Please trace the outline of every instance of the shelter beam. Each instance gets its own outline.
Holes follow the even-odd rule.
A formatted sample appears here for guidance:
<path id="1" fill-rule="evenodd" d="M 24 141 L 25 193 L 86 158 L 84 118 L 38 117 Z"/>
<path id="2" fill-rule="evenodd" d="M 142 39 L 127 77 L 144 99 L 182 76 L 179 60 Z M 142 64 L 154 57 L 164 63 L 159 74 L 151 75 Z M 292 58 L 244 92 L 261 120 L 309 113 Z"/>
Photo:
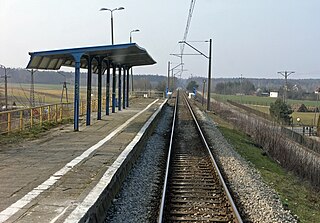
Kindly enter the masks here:
<path id="1" fill-rule="evenodd" d="M 110 67 L 111 69 L 110 64 L 110 63 L 108 60 L 106 63 L 107 76 L 106 77 L 106 115 L 109 115 L 110 103 Z"/>
<path id="2" fill-rule="evenodd" d="M 102 103 L 102 62 L 103 58 L 101 57 L 99 57 L 97 58 L 98 62 L 98 105 L 97 120 L 101 120 Z"/>
<path id="3" fill-rule="evenodd" d="M 75 78 L 74 97 L 74 131 L 79 131 L 79 106 L 80 102 L 79 98 L 80 86 L 80 68 L 81 62 L 80 62 L 82 54 L 78 53 L 74 54 L 72 54 L 74 58 L 75 64 Z"/>
<path id="4" fill-rule="evenodd" d="M 121 87 L 122 83 L 121 82 L 121 69 L 122 71 L 121 65 L 119 65 L 119 69 L 118 82 L 118 111 L 121 111 L 121 98 L 122 100 L 121 95 L 122 94 Z"/>
<path id="5" fill-rule="evenodd" d="M 127 78 L 126 93 L 126 107 L 129 107 L 129 76 L 130 78 L 129 72 L 130 68 L 127 68 Z"/>
<path id="6" fill-rule="evenodd" d="M 93 59 L 90 55 L 88 58 L 87 56 L 88 68 L 87 85 L 87 106 L 86 111 L 87 109 L 86 116 L 86 124 L 87 126 L 91 124 L 91 102 L 92 84 L 92 59 Z"/>
<path id="7" fill-rule="evenodd" d="M 126 107 L 126 67 L 123 67 L 123 95 L 122 93 L 123 97 L 123 101 L 122 108 L 125 109 Z"/>
<path id="8" fill-rule="evenodd" d="M 117 65 L 113 64 L 113 75 L 112 82 L 113 80 L 112 87 L 112 113 L 115 113 L 116 101 L 116 66 Z"/>

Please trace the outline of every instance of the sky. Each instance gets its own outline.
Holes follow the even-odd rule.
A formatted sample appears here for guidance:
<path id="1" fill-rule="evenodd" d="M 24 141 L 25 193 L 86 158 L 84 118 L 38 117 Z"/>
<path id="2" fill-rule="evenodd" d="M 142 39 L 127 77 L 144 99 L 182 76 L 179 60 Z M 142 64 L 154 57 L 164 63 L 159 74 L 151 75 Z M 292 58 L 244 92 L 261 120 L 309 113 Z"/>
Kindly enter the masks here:
<path id="1" fill-rule="evenodd" d="M 191 0 L 61 0 L 0 0 L 0 64 L 8 67 L 25 68 L 29 60 L 28 52 L 90 46 L 107 45 L 111 44 L 110 12 L 98 10 L 103 7 L 112 9 L 124 6 L 124 10 L 114 12 L 114 36 L 115 44 L 128 43 L 130 31 L 136 29 L 141 31 L 132 34 L 133 42 L 146 49 L 157 63 L 151 66 L 137 67 L 133 70 L 137 74 L 152 74 L 167 75 L 168 60 L 175 66 L 180 63 L 180 59 L 172 54 L 180 53 L 180 46 L 179 41 L 183 40 Z M 295 72 L 289 78 L 320 78 L 320 0 L 314 0 L 208 0 L 196 0 L 187 40 L 190 44 L 208 56 L 209 45 L 206 40 L 213 39 L 212 58 L 212 77 L 217 78 L 221 77 L 234 78 L 242 76 L 246 78 L 282 78 L 277 72 L 286 70 Z M 182 77 L 187 78 L 193 76 L 207 77 L 208 68 L 208 59 L 202 56 L 186 56 L 184 58 L 184 71 Z M 184 53 L 189 54 L 196 53 L 186 45 Z"/>

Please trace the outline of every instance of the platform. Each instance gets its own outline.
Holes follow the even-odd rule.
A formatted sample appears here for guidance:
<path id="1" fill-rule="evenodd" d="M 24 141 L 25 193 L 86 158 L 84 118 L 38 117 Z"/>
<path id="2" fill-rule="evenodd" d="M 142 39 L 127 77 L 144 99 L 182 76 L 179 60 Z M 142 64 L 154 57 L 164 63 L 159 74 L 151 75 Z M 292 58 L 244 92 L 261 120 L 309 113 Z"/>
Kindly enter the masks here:
<path id="1" fill-rule="evenodd" d="M 96 121 L 94 119 L 91 126 L 82 126 L 80 132 L 74 132 L 72 125 L 57 128 L 39 139 L 23 143 L 0 147 L 0 222 L 64 222 L 69 216 L 69 221 L 74 222 L 70 216 L 81 205 L 89 193 L 95 188 L 102 177 L 123 151 L 132 141 L 144 125 L 164 102 L 163 98 L 159 100 L 151 99 L 133 99 L 129 108 L 115 113 L 110 113 L 110 116 L 102 116 L 102 120 Z"/>

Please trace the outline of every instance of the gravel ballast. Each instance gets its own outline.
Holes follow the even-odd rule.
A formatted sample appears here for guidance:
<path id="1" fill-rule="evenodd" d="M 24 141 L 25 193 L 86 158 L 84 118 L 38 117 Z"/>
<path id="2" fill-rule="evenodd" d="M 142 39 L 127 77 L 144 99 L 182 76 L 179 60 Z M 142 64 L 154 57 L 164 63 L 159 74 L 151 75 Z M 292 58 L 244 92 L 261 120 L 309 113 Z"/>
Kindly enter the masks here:
<path id="1" fill-rule="evenodd" d="M 149 138 L 144 149 L 143 148 L 142 153 L 130 171 L 122 186 L 121 190 L 113 201 L 112 205 L 107 212 L 107 217 L 105 222 L 154 222 L 156 221 L 161 198 L 160 196 L 162 191 L 162 179 L 164 174 L 165 168 L 164 160 L 166 160 L 167 148 L 167 143 L 170 133 L 170 126 L 172 119 L 172 108 L 168 106 L 165 106 L 158 122 L 157 126 L 152 134 Z"/>
<path id="2" fill-rule="evenodd" d="M 172 107 L 166 106 L 153 133 L 149 138 L 141 155 L 136 162 L 125 181 L 119 193 L 113 201 L 112 205 L 107 212 L 107 217 L 105 222 L 155 222 L 157 218 L 158 210 L 161 197 L 165 167 L 165 163 L 167 152 L 167 142 L 170 135 L 170 124 L 172 120 Z M 208 142 L 220 165 L 235 199 L 244 222 L 265 223 L 285 222 L 292 223 L 297 222 L 297 219 L 293 217 L 289 210 L 285 210 L 277 194 L 274 190 L 264 183 L 258 171 L 238 154 L 220 132 L 210 117 L 199 109 L 195 109 L 205 135 L 209 136 Z"/>
<path id="3" fill-rule="evenodd" d="M 198 109 L 196 109 L 197 116 L 199 117 L 203 129 L 208 137 L 209 136 L 208 140 L 212 150 L 215 155 L 218 162 L 223 169 L 224 174 L 227 179 L 229 186 L 233 193 L 237 204 L 239 206 L 239 210 L 244 222 L 262 222 L 267 223 L 284 222 L 293 223 L 298 221 L 292 216 L 289 210 L 285 210 L 278 196 L 274 190 L 264 183 L 259 172 L 255 169 L 239 155 L 227 141 L 218 129 L 213 121 L 204 113 Z"/>

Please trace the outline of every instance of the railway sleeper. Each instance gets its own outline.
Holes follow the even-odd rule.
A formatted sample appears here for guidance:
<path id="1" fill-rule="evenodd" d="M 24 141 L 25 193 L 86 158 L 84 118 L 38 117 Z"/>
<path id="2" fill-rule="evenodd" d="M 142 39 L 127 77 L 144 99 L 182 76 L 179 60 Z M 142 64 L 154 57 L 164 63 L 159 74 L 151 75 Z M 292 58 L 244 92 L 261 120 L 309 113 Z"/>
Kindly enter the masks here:
<path id="1" fill-rule="evenodd" d="M 193 215 L 193 214 L 197 213 L 197 215 L 206 215 L 206 216 L 210 215 L 211 217 L 215 217 L 220 216 L 218 217 L 228 218 L 229 213 L 225 211 L 221 211 L 217 210 L 216 211 L 210 210 L 203 208 L 199 209 L 183 210 L 174 210 L 170 211 L 170 215 L 175 216 Z"/>
<path id="2" fill-rule="evenodd" d="M 187 216 L 179 217 L 173 216 L 169 218 L 170 222 L 184 222 L 182 221 L 189 222 L 214 222 L 227 223 L 231 221 L 232 219 L 231 220 L 227 218 L 213 217 L 200 216 L 194 215 L 196 216 Z"/>
<path id="3" fill-rule="evenodd" d="M 170 184 L 170 187 L 177 187 L 181 186 L 188 187 L 195 187 L 195 188 L 199 187 L 203 187 L 214 188 L 221 190 L 220 185 L 219 186 L 216 182 L 212 183 L 213 182 L 209 183 L 207 181 L 205 185 L 203 182 L 190 182 L 192 181 L 187 182 L 183 181 L 184 182 L 180 181 L 182 182 L 175 182 Z"/>
<path id="4" fill-rule="evenodd" d="M 176 211 L 186 212 L 191 211 L 197 211 L 201 212 L 202 211 L 208 213 L 208 212 L 212 213 L 216 212 L 223 213 L 230 213 L 230 206 L 226 205 L 215 205 L 217 204 L 207 205 L 205 207 L 203 203 L 192 203 L 192 205 L 173 205 L 170 209 L 170 213 Z M 220 208 L 222 207 L 223 209 Z"/>
<path id="5" fill-rule="evenodd" d="M 191 206 L 196 203 L 198 203 L 202 205 L 212 205 L 212 204 L 224 206 L 229 206 L 229 203 L 224 200 L 226 199 L 215 199 L 205 200 L 193 199 L 192 201 L 190 200 L 178 198 L 171 198 L 170 202 L 171 202 L 170 206 L 172 206 L 176 204 L 187 204 L 188 202 L 189 206 Z"/>
<path id="6" fill-rule="evenodd" d="M 193 185 L 188 184 L 184 185 L 171 185 L 171 189 L 174 190 L 186 190 L 191 191 L 189 190 L 193 191 L 204 190 L 215 191 L 217 193 L 221 193 L 221 188 L 217 186 L 209 186 L 201 184 L 202 185 Z"/>

